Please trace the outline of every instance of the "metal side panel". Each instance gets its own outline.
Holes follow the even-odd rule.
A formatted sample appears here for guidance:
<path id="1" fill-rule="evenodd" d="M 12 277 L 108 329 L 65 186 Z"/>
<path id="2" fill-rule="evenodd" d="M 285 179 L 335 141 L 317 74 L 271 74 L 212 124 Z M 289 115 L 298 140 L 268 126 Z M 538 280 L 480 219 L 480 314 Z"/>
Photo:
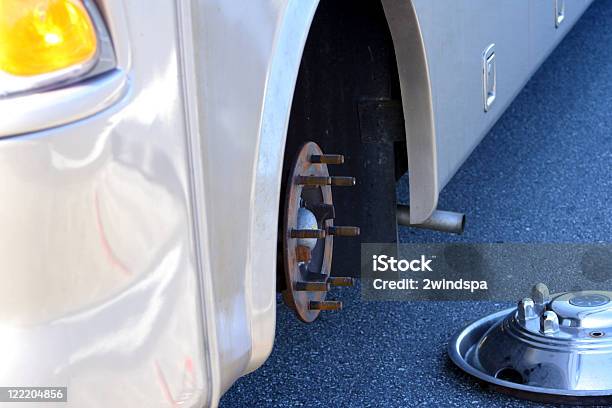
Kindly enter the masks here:
<path id="1" fill-rule="evenodd" d="M 126 75 L 126 91 L 108 104 L 88 104 L 101 109 L 97 112 L 88 111 L 85 119 L 71 115 L 82 107 L 79 98 L 70 99 L 71 87 L 42 94 L 35 104 L 20 104 L 19 118 L 25 124 L 47 101 L 48 121 L 40 126 L 47 129 L 0 138 L 0 234 L 0 383 L 4 386 L 68 386 L 68 402 L 48 406 L 91 407 L 133 407 L 202 406 L 210 401 L 211 372 L 208 366 L 207 335 L 203 327 L 199 275 L 210 271 L 198 268 L 192 225 L 192 190 L 178 49 L 179 28 L 175 2 L 160 0 L 141 1 L 99 0 L 118 52 L 119 67 Z M 68 122 L 57 126 L 56 117 Z M 63 110 L 69 105 L 70 117 Z M 101 94 L 93 92 L 87 100 Z"/>
<path id="2" fill-rule="evenodd" d="M 547 0 L 543 1 L 530 1 L 530 21 L 529 30 L 530 36 L 529 59 L 531 66 L 531 70 L 534 71 L 539 67 L 562 39 L 571 29 L 573 25 L 580 17 L 592 2 L 592 0 Z M 557 28 L 555 21 L 555 10 L 556 6 L 564 9 L 564 16 L 563 20 Z"/>
<path id="3" fill-rule="evenodd" d="M 494 121 L 520 88 L 529 72 L 529 64 L 524 55 L 529 47 L 528 25 L 529 21 L 529 0 L 472 0 L 420 2 L 416 0 L 415 5 L 423 33 L 430 70 L 436 131 L 437 160 L 439 188 L 443 187 L 479 141 L 486 126 Z M 482 55 L 491 44 L 495 44 L 495 52 L 497 60 L 497 99 L 489 112 L 485 113 L 483 105 L 483 84 Z"/>
<path id="4" fill-rule="evenodd" d="M 512 101 L 538 67 L 561 40 L 590 4 L 591 0 L 456 0 L 406 0 L 403 8 L 414 7 L 425 49 L 430 86 L 434 133 L 433 140 L 428 139 L 426 127 L 411 128 L 410 111 L 405 108 L 410 172 L 419 175 L 418 179 L 411 175 L 411 206 L 419 209 L 411 219 L 413 223 L 421 222 L 435 209 L 438 194 L 448 182 Z M 483 54 L 493 43 L 496 63 L 496 98 L 487 113 L 484 108 L 483 85 Z M 400 57 L 405 46 L 398 38 L 412 29 L 410 24 L 393 27 L 393 15 L 389 15 L 401 74 L 410 59 Z M 555 7 L 557 2 L 566 4 L 563 22 L 557 27 L 555 23 Z M 410 107 L 410 99 L 421 96 L 403 83 L 403 103 Z M 436 178 L 434 199 L 423 183 L 430 183 L 432 178 Z M 417 143 L 417 152 L 409 152 L 418 140 L 426 140 L 426 149 Z M 400 0 L 387 0 L 387 3 L 400 4 Z M 418 154 L 419 160 L 413 160 Z"/>

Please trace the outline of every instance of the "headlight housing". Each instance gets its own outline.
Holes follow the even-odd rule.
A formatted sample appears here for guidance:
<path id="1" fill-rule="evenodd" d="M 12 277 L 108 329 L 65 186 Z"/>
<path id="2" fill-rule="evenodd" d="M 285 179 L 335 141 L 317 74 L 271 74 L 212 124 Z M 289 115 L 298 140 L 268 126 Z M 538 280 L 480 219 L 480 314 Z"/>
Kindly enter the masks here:
<path id="1" fill-rule="evenodd" d="M 0 97 L 41 90 L 62 86 L 91 77 L 114 68 L 117 63 L 110 38 L 102 17 L 94 4 L 89 0 L 0 0 Z"/>

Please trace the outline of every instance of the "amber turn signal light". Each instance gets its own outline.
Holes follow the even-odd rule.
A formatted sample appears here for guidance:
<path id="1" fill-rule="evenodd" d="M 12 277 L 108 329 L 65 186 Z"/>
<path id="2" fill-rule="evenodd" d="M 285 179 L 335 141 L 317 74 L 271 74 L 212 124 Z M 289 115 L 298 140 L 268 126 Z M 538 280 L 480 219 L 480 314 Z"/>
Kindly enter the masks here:
<path id="1" fill-rule="evenodd" d="M 94 24 L 85 6 L 78 0 L 0 0 L 0 70 L 15 76 L 25 77 L 51 73 L 75 66 L 86 65 L 96 58 L 98 43 Z"/>

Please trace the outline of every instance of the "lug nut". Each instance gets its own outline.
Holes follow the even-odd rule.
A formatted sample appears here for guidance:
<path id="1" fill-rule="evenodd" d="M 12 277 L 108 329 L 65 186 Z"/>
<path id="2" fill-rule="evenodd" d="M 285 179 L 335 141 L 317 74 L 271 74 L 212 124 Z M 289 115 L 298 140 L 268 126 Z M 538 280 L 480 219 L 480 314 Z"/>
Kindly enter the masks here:
<path id="1" fill-rule="evenodd" d="M 330 284 L 326 282 L 296 282 L 295 287 L 295 291 L 303 291 L 322 292 L 326 292 L 330 290 Z"/>
<path id="2" fill-rule="evenodd" d="M 332 286 L 338 286 L 336 287 L 345 286 L 353 286 L 354 284 L 354 279 L 350 277 L 331 277 L 326 281 Z"/>
<path id="3" fill-rule="evenodd" d="M 322 239 L 326 237 L 326 233 L 325 230 L 317 229 L 306 229 L 302 230 L 298 229 L 292 229 L 290 233 L 291 238 L 314 239 Z"/>
<path id="4" fill-rule="evenodd" d="M 324 154 L 322 155 L 314 155 L 310 156 L 310 160 L 308 160 L 312 163 L 317 163 L 335 165 L 340 165 L 344 163 L 344 157 L 343 155 L 331 154 Z"/>
<path id="5" fill-rule="evenodd" d="M 547 286 L 543 283 L 539 283 L 532 288 L 532 298 L 535 304 L 539 306 L 543 306 L 547 304 L 550 300 L 550 292 Z"/>
<path id="6" fill-rule="evenodd" d="M 336 176 L 332 176 L 330 184 L 333 186 L 345 186 L 350 187 L 355 185 L 357 180 L 353 177 Z"/>
<path id="7" fill-rule="evenodd" d="M 518 310 L 518 318 L 520 322 L 524 323 L 529 320 L 531 320 L 537 317 L 535 310 L 535 306 L 534 301 L 530 298 L 525 298 L 519 302 L 517 310 Z"/>
<path id="8" fill-rule="evenodd" d="M 312 310 L 330 311 L 341 310 L 342 308 L 342 302 L 338 301 L 310 301 L 309 305 L 309 309 Z"/>
<path id="9" fill-rule="evenodd" d="M 556 313 L 552 311 L 546 311 L 543 316 L 541 320 L 540 329 L 543 334 L 547 335 L 556 334 L 559 330 L 559 321 L 558 317 Z"/>
<path id="10" fill-rule="evenodd" d="M 355 237 L 360 235 L 360 228 L 351 226 L 331 226 L 327 228 L 327 234 L 335 236 L 351 237 Z"/>

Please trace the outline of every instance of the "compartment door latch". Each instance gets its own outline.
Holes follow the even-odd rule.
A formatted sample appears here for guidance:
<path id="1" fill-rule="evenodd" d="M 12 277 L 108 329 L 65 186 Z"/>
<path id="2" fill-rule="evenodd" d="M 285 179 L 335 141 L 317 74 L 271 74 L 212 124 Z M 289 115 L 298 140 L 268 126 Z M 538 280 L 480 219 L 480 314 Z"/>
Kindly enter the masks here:
<path id="1" fill-rule="evenodd" d="M 484 111 L 488 113 L 496 99 L 497 88 L 495 44 L 491 44 L 483 53 L 483 87 L 484 107 Z"/>

